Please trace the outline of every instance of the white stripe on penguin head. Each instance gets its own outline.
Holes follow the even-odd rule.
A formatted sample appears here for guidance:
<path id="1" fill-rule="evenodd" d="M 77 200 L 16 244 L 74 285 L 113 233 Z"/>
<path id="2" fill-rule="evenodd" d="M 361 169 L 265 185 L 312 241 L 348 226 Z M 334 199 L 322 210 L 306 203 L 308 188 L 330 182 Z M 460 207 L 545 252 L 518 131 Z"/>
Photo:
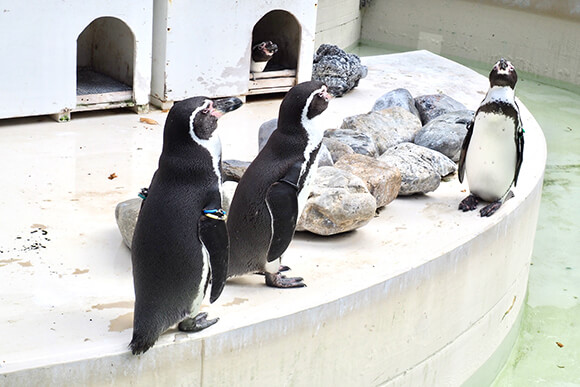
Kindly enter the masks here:
<path id="1" fill-rule="evenodd" d="M 322 87 L 312 92 L 307 99 L 301 115 L 301 123 L 307 132 L 308 142 L 304 152 L 305 163 L 303 165 L 300 173 L 300 177 L 305 171 L 306 163 L 310 158 L 311 153 L 320 143 L 323 137 L 324 131 L 318 123 L 319 119 L 323 114 L 319 114 L 311 119 L 307 116 L 310 105 L 315 96 L 326 91 L 328 89 L 324 84 Z"/>

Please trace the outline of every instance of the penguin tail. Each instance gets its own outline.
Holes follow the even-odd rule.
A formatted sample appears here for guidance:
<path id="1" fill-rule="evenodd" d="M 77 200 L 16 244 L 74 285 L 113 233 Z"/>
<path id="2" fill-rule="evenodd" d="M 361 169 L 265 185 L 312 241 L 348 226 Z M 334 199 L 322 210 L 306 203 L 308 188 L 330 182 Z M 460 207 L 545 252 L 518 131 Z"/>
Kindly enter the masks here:
<path id="1" fill-rule="evenodd" d="M 157 339 L 157 338 L 150 335 L 144 335 L 134 332 L 132 339 L 129 345 L 133 355 L 138 355 L 144 353 L 154 345 Z"/>

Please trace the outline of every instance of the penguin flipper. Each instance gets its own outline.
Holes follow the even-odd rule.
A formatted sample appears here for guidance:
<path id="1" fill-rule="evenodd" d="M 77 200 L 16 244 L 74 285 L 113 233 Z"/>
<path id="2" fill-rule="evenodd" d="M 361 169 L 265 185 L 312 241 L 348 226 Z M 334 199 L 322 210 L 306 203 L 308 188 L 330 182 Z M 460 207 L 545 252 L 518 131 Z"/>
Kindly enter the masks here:
<path id="1" fill-rule="evenodd" d="M 198 228 L 198 234 L 200 240 L 208 251 L 211 267 L 211 287 L 210 302 L 212 303 L 220 297 L 226 282 L 229 259 L 229 239 L 224 219 L 217 219 L 211 218 L 203 214 L 199 219 Z"/>
<path id="2" fill-rule="evenodd" d="M 465 165 L 466 157 L 470 141 L 473 131 L 474 122 L 472 119 L 467 126 L 467 132 L 462 145 L 460 156 L 458 163 L 458 176 L 460 183 L 463 182 L 465 174 Z"/>
<path id="3" fill-rule="evenodd" d="M 516 131 L 515 139 L 516 147 L 516 166 L 514 176 L 514 186 L 516 186 L 521 166 L 523 161 L 524 143 L 524 131 L 520 123 L 520 125 Z"/>
<path id="4" fill-rule="evenodd" d="M 267 257 L 267 261 L 271 262 L 278 258 L 284 253 L 291 241 L 295 231 L 298 213 L 298 207 L 297 186 L 286 180 L 281 180 L 271 185 L 268 190 L 266 196 L 266 203 L 271 216 L 272 230 L 272 235 Z"/>

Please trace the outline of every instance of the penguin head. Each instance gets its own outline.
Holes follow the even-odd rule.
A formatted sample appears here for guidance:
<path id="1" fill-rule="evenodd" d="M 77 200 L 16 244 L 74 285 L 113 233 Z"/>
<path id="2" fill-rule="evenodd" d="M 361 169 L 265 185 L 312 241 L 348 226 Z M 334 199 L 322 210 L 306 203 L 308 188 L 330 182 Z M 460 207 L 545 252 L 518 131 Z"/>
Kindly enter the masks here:
<path id="1" fill-rule="evenodd" d="M 233 97 L 227 98 L 212 99 L 207 97 L 197 96 L 180 101 L 175 104 L 170 111 L 166 122 L 164 136 L 164 143 L 175 141 L 187 141 L 188 136 L 193 141 L 210 139 L 213 133 L 217 128 L 217 120 L 223 115 L 238 108 L 242 105 L 242 101 L 238 98 Z"/>
<path id="2" fill-rule="evenodd" d="M 309 81 L 298 84 L 291 89 L 284 98 L 280 107 L 278 123 L 278 129 L 281 130 L 298 126 L 306 127 L 306 123 L 318 116 L 326 110 L 329 102 L 332 97 L 324 83 L 319 81 Z"/>
<path id="3" fill-rule="evenodd" d="M 491 87 L 497 86 L 501 87 L 508 86 L 514 90 L 517 82 L 517 73 L 514 66 L 507 60 L 502 57 L 494 66 L 491 71 L 489 77 Z"/>
<path id="4" fill-rule="evenodd" d="M 252 55 L 255 60 L 257 59 L 263 61 L 270 59 L 272 56 L 278 52 L 278 45 L 271 41 L 264 41 L 257 44 L 252 47 Z"/>

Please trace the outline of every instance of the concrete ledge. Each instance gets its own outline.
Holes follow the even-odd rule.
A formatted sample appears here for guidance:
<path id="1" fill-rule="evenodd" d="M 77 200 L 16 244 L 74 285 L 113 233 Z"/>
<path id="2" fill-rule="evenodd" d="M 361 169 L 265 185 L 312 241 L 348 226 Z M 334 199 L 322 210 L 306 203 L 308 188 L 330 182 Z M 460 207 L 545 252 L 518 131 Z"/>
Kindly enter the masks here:
<path id="1" fill-rule="evenodd" d="M 266 288 L 261 276 L 246 276 L 229 281 L 218 302 L 202 307 L 221 322 L 201 333 L 186 335 L 175 330 L 167 332 L 149 352 L 136 358 L 126 350 L 131 336 L 133 293 L 129 253 L 123 245 L 113 219 L 114 204 L 136 194 L 149 180 L 156 164 L 161 142 L 162 125 L 153 127 L 140 124 L 134 115 L 94 115 L 74 120 L 64 128 L 55 123 L 26 121 L 0 128 L 5 140 L 0 149 L 8 164 L 0 182 L 8 192 L 0 198 L 0 217 L 15 221 L 0 226 L 1 257 L 0 270 L 4 290 L 1 299 L 0 382 L 4 385 L 42 384 L 237 385 L 459 385 L 469 380 L 490 358 L 516 327 L 525 296 L 532 248 L 539 208 L 546 151 L 543 133 L 526 108 L 521 105 L 526 131 L 526 155 L 515 196 L 490 218 L 480 218 L 477 213 L 462 213 L 456 209 L 467 188 L 454 179 L 428 195 L 396 199 L 365 227 L 348 234 L 327 238 L 306 234 L 297 235 L 284 258 L 294 275 L 304 276 L 308 288 L 285 290 Z M 370 73 L 350 95 L 331 101 L 329 127 L 339 124 L 344 116 L 369 111 L 376 97 L 397 87 L 407 87 L 414 96 L 442 91 L 475 110 L 487 88 L 487 80 L 470 70 L 426 51 L 365 58 Z M 257 151 L 257 128 L 261 122 L 276 116 L 279 99 L 251 103 L 219 121 L 225 158 L 251 158 Z M 41 222 L 51 238 L 39 254 L 9 247 L 23 242 L 13 238 Z M 162 124 L 166 115 L 158 112 L 148 115 Z M 114 171 L 119 177 L 115 181 L 106 179 Z"/>

